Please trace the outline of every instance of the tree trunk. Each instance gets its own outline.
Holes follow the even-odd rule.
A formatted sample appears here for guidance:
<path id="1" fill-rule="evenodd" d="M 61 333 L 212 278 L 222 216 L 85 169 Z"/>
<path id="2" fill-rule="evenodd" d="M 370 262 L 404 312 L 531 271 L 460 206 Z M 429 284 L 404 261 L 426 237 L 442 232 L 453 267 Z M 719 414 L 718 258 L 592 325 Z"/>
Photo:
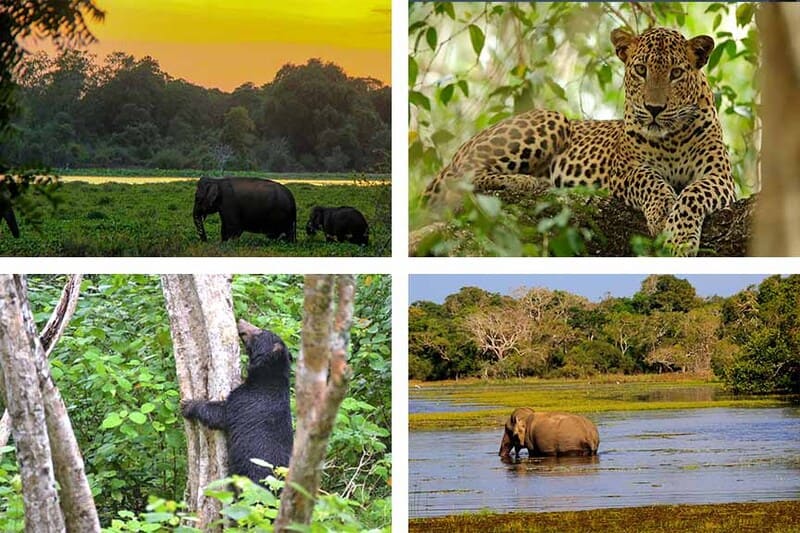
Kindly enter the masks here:
<path id="1" fill-rule="evenodd" d="M 761 79 L 763 110 L 761 116 L 763 123 L 763 139 L 761 145 L 761 159 L 763 180 L 760 204 L 756 212 L 754 233 L 751 248 L 752 256 L 800 256 L 800 167 L 800 61 L 800 39 L 797 32 L 800 27 L 800 5 L 792 4 L 767 3 L 759 7 L 756 18 L 761 39 L 763 67 Z"/>
<path id="2" fill-rule="evenodd" d="M 310 524 L 321 478 L 322 464 L 338 409 L 347 391 L 350 377 L 347 356 L 355 293 L 355 281 L 353 275 L 306 275 L 305 280 L 305 294 L 302 339 L 302 347 L 297 365 L 295 382 L 297 415 L 297 428 L 287 482 L 282 494 L 279 514 L 275 522 L 275 531 L 283 531 L 292 524 Z M 338 296 L 334 312 L 334 291 Z"/>
<path id="3" fill-rule="evenodd" d="M 60 505 L 65 525 L 69 531 L 91 532 L 100 531 L 99 519 L 85 472 L 84 464 L 64 402 L 51 376 L 47 358 L 75 310 L 81 281 L 81 275 L 74 275 L 69 278 L 58 304 L 42 332 L 43 345 L 36 332 L 33 315 L 27 302 L 27 286 L 23 276 L 13 276 L 13 282 L 21 303 L 19 310 L 32 353 L 32 360 L 38 380 L 37 388 L 43 404 L 50 451 L 55 477 L 60 487 Z"/>
<path id="4" fill-rule="evenodd" d="M 163 275 L 162 282 L 170 324 L 178 380 L 182 399 L 224 400 L 232 389 L 241 383 L 238 332 L 233 312 L 230 276 L 220 275 Z M 190 510 L 196 511 L 200 522 L 195 526 L 205 531 L 221 530 L 221 526 L 214 529 L 208 525 L 219 518 L 220 501 L 203 496 L 203 490 L 210 482 L 227 476 L 228 457 L 224 432 L 209 430 L 198 423 L 185 420 L 188 454 L 188 476 L 186 500 Z"/>
<path id="5" fill-rule="evenodd" d="M 12 429 L 21 475 L 26 531 L 61 532 L 65 530 L 64 517 L 60 509 L 50 446 L 45 419 L 42 394 L 38 383 L 35 359 L 35 352 L 42 349 L 35 337 L 30 335 L 30 327 L 23 312 L 28 300 L 11 275 L 1 275 L 0 281 L 0 364 L 2 368 L 6 394 L 5 399 L 12 422 Z"/>
<path id="6" fill-rule="evenodd" d="M 45 354 L 48 359 L 57 341 L 63 333 L 76 308 L 78 299 L 82 275 L 70 275 L 66 283 L 59 300 L 48 321 L 39 336 L 40 341 Z M 0 419 L 0 448 L 7 445 L 10 434 L 10 426 L 11 422 L 6 409 Z M 2 394 L 2 383 L 0 383 L 0 394 Z"/>

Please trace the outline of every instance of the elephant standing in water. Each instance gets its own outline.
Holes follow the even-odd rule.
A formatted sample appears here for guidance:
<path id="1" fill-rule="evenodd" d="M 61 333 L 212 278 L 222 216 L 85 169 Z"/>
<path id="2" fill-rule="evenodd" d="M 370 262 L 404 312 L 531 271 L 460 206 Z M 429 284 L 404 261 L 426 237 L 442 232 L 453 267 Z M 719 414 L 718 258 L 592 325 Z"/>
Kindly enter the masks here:
<path id="1" fill-rule="evenodd" d="M 271 180 L 254 178 L 212 178 L 204 177 L 198 180 L 193 213 L 194 222 L 201 240 L 206 242 L 207 238 L 203 222 L 208 215 L 219 212 L 221 223 L 221 240 L 225 241 L 231 238 L 237 238 L 245 231 L 265 234 L 271 238 L 283 238 L 291 242 L 296 242 L 296 204 L 292 193 L 283 185 Z"/>
<path id="2" fill-rule="evenodd" d="M 529 408 L 517 408 L 512 413 L 505 425 L 499 455 L 504 458 L 509 458 L 512 447 L 518 458 L 520 449 L 526 448 L 530 457 L 545 456 L 587 456 L 596 455 L 599 444 L 599 435 L 595 424 L 583 416 L 565 413 L 549 412 L 536 412 Z"/>

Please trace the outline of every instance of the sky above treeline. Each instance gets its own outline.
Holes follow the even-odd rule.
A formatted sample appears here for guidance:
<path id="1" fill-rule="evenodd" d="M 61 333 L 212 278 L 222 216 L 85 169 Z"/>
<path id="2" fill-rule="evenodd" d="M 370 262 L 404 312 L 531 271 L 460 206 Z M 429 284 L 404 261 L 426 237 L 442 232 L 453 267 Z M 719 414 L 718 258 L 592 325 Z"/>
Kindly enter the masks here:
<path id="1" fill-rule="evenodd" d="M 608 293 L 613 297 L 632 297 L 641 287 L 641 283 L 648 275 L 629 275 L 411 275 L 409 281 L 409 299 L 411 303 L 422 300 L 442 303 L 448 295 L 457 293 L 462 287 L 472 286 L 481 288 L 489 292 L 508 294 L 520 287 L 543 287 L 552 290 L 561 290 L 586 297 L 589 301 L 600 302 Z M 758 284 L 769 275 L 727 275 L 723 274 L 703 275 L 683 275 L 677 274 L 676 277 L 688 280 L 695 288 L 697 294 L 702 297 L 717 296 L 728 297 L 754 284 Z"/>
<path id="2" fill-rule="evenodd" d="M 286 63 L 303 64 L 310 58 L 336 63 L 351 77 L 373 77 L 388 85 L 390 81 L 391 35 L 391 0 L 305 0 L 298 2 L 275 0 L 97 0 L 96 5 L 107 13 L 103 22 L 90 21 L 89 26 L 98 41 L 86 48 L 101 59 L 111 52 L 122 51 L 140 58 L 148 55 L 156 59 L 163 70 L 172 76 L 203 86 L 230 91 L 246 82 L 254 82 L 257 86 L 271 81 L 278 70 Z M 54 47 L 48 43 L 31 43 L 30 48 L 54 52 Z"/>

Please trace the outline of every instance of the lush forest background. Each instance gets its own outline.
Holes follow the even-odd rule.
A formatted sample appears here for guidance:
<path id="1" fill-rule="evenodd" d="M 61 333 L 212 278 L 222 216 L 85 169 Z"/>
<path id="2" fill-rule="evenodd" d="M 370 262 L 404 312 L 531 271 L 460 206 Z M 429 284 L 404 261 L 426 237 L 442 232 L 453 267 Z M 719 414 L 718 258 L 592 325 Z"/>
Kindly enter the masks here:
<path id="1" fill-rule="evenodd" d="M 78 307 L 50 360 L 52 375 L 64 399 L 83 457 L 97 508 L 104 526 L 118 520 L 112 531 L 153 531 L 170 524 L 169 518 L 182 507 L 168 501 L 181 502 L 186 481 L 186 444 L 167 313 L 158 276 L 134 275 L 85 275 Z M 354 373 L 349 392 L 342 405 L 329 444 L 321 488 L 326 492 L 316 520 L 324 522 L 334 531 L 357 531 L 391 524 L 391 372 L 390 351 L 391 325 L 391 277 L 380 275 L 358 275 L 349 361 Z M 300 344 L 304 277 L 289 275 L 237 275 L 232 279 L 235 314 L 281 335 L 296 358 Z M 0 449 L 0 531 L 21 531 L 23 513 L 20 479 L 13 445 Z M 39 328 L 47 321 L 63 287 L 64 276 L 29 276 L 29 299 Z M 245 504 L 227 514 L 244 520 L 252 510 Z M 260 511 L 264 524 L 272 522 L 269 509 Z M 264 495 L 249 504 L 264 502 Z"/>
<path id="2" fill-rule="evenodd" d="M 303 65 L 285 64 L 277 73 L 273 81 L 259 87 L 247 82 L 230 93 L 215 89 L 204 88 L 164 72 L 153 57 L 136 58 L 121 52 L 111 54 L 101 61 L 91 53 L 69 49 L 54 58 L 41 51 L 25 58 L 17 77 L 17 111 L 12 124 L 16 134 L 0 144 L 0 160 L 13 167 L 47 167 L 65 169 L 78 167 L 231 170 L 257 170 L 273 172 L 333 172 L 337 171 L 386 172 L 390 170 L 391 88 L 372 78 L 350 78 L 338 65 L 313 58 Z"/>
<path id="3" fill-rule="evenodd" d="M 581 226 L 571 210 L 563 207 L 558 199 L 544 198 L 525 209 L 492 196 L 465 194 L 458 214 L 440 214 L 420 204 L 421 193 L 462 144 L 479 131 L 510 116 L 533 109 L 554 109 L 573 119 L 621 119 L 624 99 L 623 78 L 624 66 L 614 52 L 609 35 L 614 28 L 626 27 L 638 33 L 653 25 L 676 29 L 688 38 L 702 34 L 710 35 L 717 45 L 703 70 L 711 86 L 740 195 L 745 197 L 760 190 L 758 159 L 760 132 L 758 113 L 759 86 L 755 83 L 759 59 L 759 37 L 754 15 L 758 3 L 682 2 L 564 2 L 542 3 L 465 2 L 414 2 L 409 4 L 409 200 L 411 229 L 417 229 L 443 217 L 457 227 L 468 227 L 472 238 L 466 246 L 463 237 L 443 236 L 442 241 L 428 242 L 419 253 L 445 254 L 455 247 L 472 255 L 585 255 L 583 242 L 596 236 L 596 228 Z"/>
<path id="4" fill-rule="evenodd" d="M 800 392 L 800 275 L 773 276 L 730 297 L 698 297 L 693 286 L 686 280 L 669 275 L 651 275 L 642 282 L 641 289 L 632 297 L 609 297 L 597 303 L 575 294 L 541 288 L 521 288 L 509 296 L 489 292 L 476 287 L 465 287 L 439 304 L 418 300 L 409 307 L 409 378 L 420 380 L 456 379 L 471 376 L 505 378 L 531 376 L 546 378 L 591 376 L 608 373 L 693 373 L 721 379 L 736 392 Z"/>

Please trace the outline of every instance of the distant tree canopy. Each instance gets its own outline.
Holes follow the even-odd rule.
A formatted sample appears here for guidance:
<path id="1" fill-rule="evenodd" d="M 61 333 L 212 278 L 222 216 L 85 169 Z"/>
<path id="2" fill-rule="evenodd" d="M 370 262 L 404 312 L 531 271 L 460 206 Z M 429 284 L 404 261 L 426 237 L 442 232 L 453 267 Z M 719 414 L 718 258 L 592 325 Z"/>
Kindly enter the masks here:
<path id="1" fill-rule="evenodd" d="M 112 53 L 101 65 L 91 53 L 68 49 L 56 58 L 41 52 L 25 58 L 17 78 L 19 111 L 12 121 L 17 134 L 0 147 L 0 157 L 15 166 L 80 167 L 133 167 L 287 171 L 388 171 L 390 155 L 390 88 L 371 78 L 349 78 L 339 66 L 313 58 L 304 65 L 285 65 L 271 82 L 259 88 L 248 82 L 230 93 L 198 86 L 164 72 L 152 57 L 137 58 L 120 52 Z"/>
<path id="2" fill-rule="evenodd" d="M 800 391 L 800 275 L 768 277 L 758 287 L 750 287 L 730 297 L 699 298 L 690 282 L 670 275 L 652 275 L 643 280 L 641 288 L 632 298 L 607 298 L 597 304 L 571 293 L 540 288 L 521 288 L 509 297 L 466 286 L 440 304 L 426 301 L 414 302 L 409 309 L 409 378 L 422 380 L 447 379 L 469 376 L 500 377 L 581 377 L 604 373 L 691 372 L 717 375 L 733 390 L 745 392 Z"/>
<path id="3" fill-rule="evenodd" d="M 87 17 L 102 20 L 105 13 L 91 0 L 29 0 L 16 2 L 3 2 L 3 7 L 0 11 L 0 136 L 5 132 L 15 109 L 13 97 L 15 86 L 13 78 L 24 55 L 20 40 L 33 34 L 53 39 L 58 46 L 64 46 L 71 43 L 86 43 L 95 40 L 86 24 Z"/>

